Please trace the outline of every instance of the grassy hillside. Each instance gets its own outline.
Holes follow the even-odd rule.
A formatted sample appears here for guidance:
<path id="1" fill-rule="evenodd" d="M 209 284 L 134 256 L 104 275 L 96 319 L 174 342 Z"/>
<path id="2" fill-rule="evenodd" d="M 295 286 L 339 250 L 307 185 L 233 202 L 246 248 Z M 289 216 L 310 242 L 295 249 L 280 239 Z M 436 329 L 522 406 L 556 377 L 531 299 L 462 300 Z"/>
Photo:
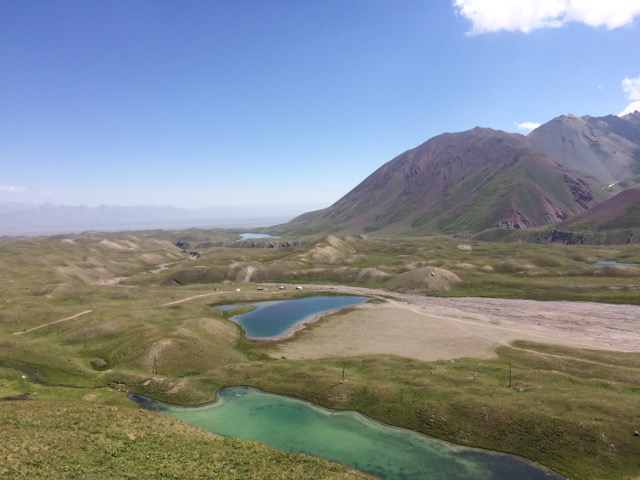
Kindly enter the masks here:
<path id="1" fill-rule="evenodd" d="M 551 226 L 534 228 L 518 231 L 502 231 L 495 229 L 481 232 L 474 237 L 480 240 L 520 241 L 543 243 L 609 245 L 638 243 L 640 236 L 640 188 L 630 188 L 619 193 L 615 196 L 593 207 L 558 224 Z"/>
<path id="2" fill-rule="evenodd" d="M 426 362 L 383 356 L 296 361 L 270 358 L 268 347 L 247 341 L 234 323 L 210 305 L 287 297 L 306 293 L 260 285 L 253 282 L 338 283 L 405 290 L 428 294 L 499 296 L 544 299 L 572 299 L 639 304 L 640 274 L 637 268 L 599 268 L 591 265 L 602 258 L 640 265 L 639 246 L 581 247 L 491 243 L 445 238 L 409 238 L 382 241 L 352 237 L 330 237 L 287 248 L 231 248 L 212 245 L 206 232 L 194 232 L 201 256 L 194 260 L 170 244 L 182 233 L 161 235 L 93 235 L 32 239 L 0 244 L 3 287 L 0 302 L 0 398 L 28 395 L 28 400 L 0 401 L 3 452 L 2 475 L 20 478 L 43 478 L 59 471 L 58 478 L 140 478 L 165 474 L 172 478 L 202 478 L 213 471 L 220 478 L 285 478 L 360 478 L 357 474 L 323 462 L 271 451 L 255 444 L 217 439 L 155 414 L 141 411 L 117 389 L 133 391 L 176 403 L 191 404 L 210 401 L 220 386 L 247 385 L 316 402 L 327 407 L 359 410 L 372 417 L 457 442 L 526 455 L 574 478 L 631 478 L 637 471 L 637 439 L 630 434 L 639 427 L 638 406 L 640 357 L 636 354 L 582 351 L 527 343 L 499 349 L 494 360 L 459 359 L 454 362 Z M 446 292 L 427 280 L 438 277 L 436 268 L 456 275 L 461 281 Z M 23 380 L 22 375 L 47 384 L 80 388 L 46 387 Z M 430 273 L 417 280 L 407 273 L 423 270 Z M 344 361 L 347 365 L 345 383 L 339 383 Z M 513 370 L 513 386 L 507 384 L 509 363 Z M 209 460 L 205 472 L 200 460 Z"/>
<path id="3" fill-rule="evenodd" d="M 640 269 L 632 267 L 601 268 L 593 265 L 600 260 L 611 259 L 640 266 L 640 245 L 578 246 L 481 242 L 443 237 L 413 237 L 374 240 L 348 236 L 344 237 L 327 237 L 296 248 L 264 249 L 205 249 L 198 260 L 177 265 L 162 276 L 166 281 L 174 279 L 186 286 L 226 281 L 243 282 L 322 283 L 356 285 L 402 291 L 415 291 L 434 295 L 485 296 L 547 300 L 566 299 L 639 304 L 638 296 L 634 294 L 640 287 Z M 437 268 L 454 274 L 462 280 L 451 288 L 449 284 L 432 284 L 430 271 L 424 270 L 422 286 L 417 289 L 414 281 L 407 285 L 401 281 L 404 274 L 427 268 Z"/>
<path id="4" fill-rule="evenodd" d="M 20 372 L 0 368 L 0 427 L 3 439 L 0 445 L 0 477 L 8 479 L 131 479 L 166 478 L 175 479 L 237 479 L 294 478 L 360 479 L 371 478 L 363 474 L 316 458 L 273 450 L 259 443 L 222 438 L 180 422 L 164 415 L 140 409 L 124 395 L 106 388 L 89 389 L 41 387 L 21 378 Z"/>

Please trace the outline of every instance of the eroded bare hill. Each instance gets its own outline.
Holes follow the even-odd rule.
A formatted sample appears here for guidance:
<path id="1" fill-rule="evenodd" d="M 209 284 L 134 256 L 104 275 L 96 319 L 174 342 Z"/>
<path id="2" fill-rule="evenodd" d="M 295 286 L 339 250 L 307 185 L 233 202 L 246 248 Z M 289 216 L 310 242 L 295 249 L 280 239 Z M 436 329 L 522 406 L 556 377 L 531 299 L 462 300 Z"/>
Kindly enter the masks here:
<path id="1" fill-rule="evenodd" d="M 371 232 L 387 234 L 415 234 L 475 232 L 490 228 L 523 228 L 557 223 L 598 203 L 605 198 L 606 194 L 592 188 L 588 182 L 545 155 L 535 150 L 527 137 L 484 128 L 476 128 L 467 132 L 442 134 L 398 156 L 378 169 L 339 201 L 327 209 L 306 214 L 281 227 L 279 231 L 306 234 L 333 232 Z"/>

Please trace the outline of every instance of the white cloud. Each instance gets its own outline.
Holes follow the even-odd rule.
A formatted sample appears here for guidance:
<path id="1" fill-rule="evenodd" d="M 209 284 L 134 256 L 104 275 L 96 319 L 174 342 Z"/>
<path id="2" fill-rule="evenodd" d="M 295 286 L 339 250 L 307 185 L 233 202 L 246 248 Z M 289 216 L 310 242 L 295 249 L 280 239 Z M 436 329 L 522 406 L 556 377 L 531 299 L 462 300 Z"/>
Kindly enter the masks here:
<path id="1" fill-rule="evenodd" d="M 623 111 L 618 114 L 619 117 L 621 117 L 632 113 L 638 111 L 640 112 L 640 100 L 633 102 L 626 107 Z"/>
<path id="2" fill-rule="evenodd" d="M 634 78 L 626 78 L 622 80 L 622 87 L 628 98 L 635 101 L 640 100 L 640 76 Z"/>
<path id="3" fill-rule="evenodd" d="M 9 193 L 21 193 L 25 191 L 27 189 L 24 187 L 20 187 L 4 185 L 0 185 L 0 192 Z"/>
<path id="4" fill-rule="evenodd" d="M 583 23 L 592 27 L 604 27 L 608 29 L 617 28 L 632 23 L 635 17 L 640 15 L 640 0 L 521 0 L 517 1 L 509 0 L 453 0 L 454 7 L 459 14 L 471 21 L 472 27 L 469 34 L 479 34 L 504 30 L 509 31 L 518 31 L 527 33 L 537 29 L 550 27 L 557 28 L 571 22 Z"/>
<path id="5" fill-rule="evenodd" d="M 518 124 L 517 125 L 517 129 L 524 132 L 528 133 L 537 128 L 541 125 L 540 123 L 532 122 L 523 122 Z"/>
<path id="6" fill-rule="evenodd" d="M 623 111 L 617 115 L 621 117 L 636 111 L 640 111 L 640 76 L 633 78 L 628 77 L 622 80 L 622 86 L 623 90 L 626 94 L 628 99 L 632 101 Z"/>
<path id="7" fill-rule="evenodd" d="M 566 15 L 567 21 L 583 23 L 592 27 L 604 27 L 608 29 L 612 29 L 631 24 L 636 16 L 640 15 L 640 1 L 636 0 L 569 0 L 565 2 L 567 6 Z"/>

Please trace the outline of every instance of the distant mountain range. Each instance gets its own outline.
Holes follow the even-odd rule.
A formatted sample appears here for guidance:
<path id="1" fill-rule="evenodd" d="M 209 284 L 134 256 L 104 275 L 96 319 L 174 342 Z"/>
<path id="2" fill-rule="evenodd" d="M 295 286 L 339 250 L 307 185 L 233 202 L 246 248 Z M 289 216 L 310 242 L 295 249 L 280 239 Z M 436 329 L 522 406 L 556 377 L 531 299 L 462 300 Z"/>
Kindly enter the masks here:
<path id="1" fill-rule="evenodd" d="M 560 116 L 535 129 L 527 136 L 479 127 L 461 133 L 445 133 L 399 155 L 376 170 L 346 195 L 326 209 L 306 213 L 269 230 L 282 235 L 316 235 L 358 233 L 377 235 L 415 235 L 448 234 L 476 235 L 480 238 L 509 238 L 522 240 L 575 242 L 578 231 L 605 232 L 599 237 L 629 242 L 640 238 L 640 201 L 637 188 L 640 184 L 640 111 L 620 117 Z M 275 219 L 271 207 L 249 209 L 237 207 L 215 207 L 197 210 L 151 206 L 141 207 L 28 205 L 0 203 L 0 235 L 48 234 L 96 229 L 109 230 L 135 230 L 161 228 L 262 227 L 288 220 L 285 212 Z M 616 228 L 625 228 L 621 234 L 610 233 Z"/>
<path id="2" fill-rule="evenodd" d="M 280 209 L 280 214 L 273 214 L 273 207 L 231 207 L 225 206 L 200 209 L 190 209 L 173 207 L 143 206 L 114 206 L 104 205 L 93 207 L 84 205 L 74 206 L 56 205 L 52 204 L 34 205 L 15 203 L 0 203 L 0 235 L 41 235 L 80 232 L 86 230 L 111 230 L 184 229 L 193 227 L 208 228 L 218 227 L 225 228 L 263 227 L 288 220 L 296 214 L 292 211 L 288 216 L 286 209 Z"/>
<path id="3" fill-rule="evenodd" d="M 490 229 L 519 230 L 559 224 L 593 208 L 625 189 L 637 186 L 640 182 L 640 111 L 624 116 L 586 117 L 561 116 L 535 129 L 527 136 L 482 128 L 475 128 L 466 132 L 442 134 L 396 157 L 378 169 L 337 202 L 325 209 L 304 214 L 274 229 L 282 234 L 365 233 L 384 235 L 458 234 L 473 234 Z M 633 203 L 635 196 L 622 197 Z"/>

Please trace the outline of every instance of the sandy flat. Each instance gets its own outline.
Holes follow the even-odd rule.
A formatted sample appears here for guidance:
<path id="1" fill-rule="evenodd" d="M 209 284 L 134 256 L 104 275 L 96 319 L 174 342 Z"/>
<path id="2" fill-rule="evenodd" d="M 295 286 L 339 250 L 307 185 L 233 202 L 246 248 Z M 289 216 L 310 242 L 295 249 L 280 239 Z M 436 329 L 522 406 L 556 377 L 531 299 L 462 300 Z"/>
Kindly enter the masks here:
<path id="1" fill-rule="evenodd" d="M 547 302 L 483 298 L 443 298 L 398 294 L 390 292 L 351 287 L 332 287 L 310 286 L 304 288 L 373 296 L 384 296 L 385 301 L 356 307 L 346 312 L 327 316 L 299 331 L 288 341 L 274 344 L 270 355 L 278 358 L 303 359 L 374 354 L 392 354 L 427 361 L 465 357 L 490 358 L 495 356 L 494 349 L 500 345 L 507 345 L 516 340 L 524 340 L 583 348 L 636 352 L 640 351 L 640 307 L 629 305 L 613 305 L 583 302 Z"/>

